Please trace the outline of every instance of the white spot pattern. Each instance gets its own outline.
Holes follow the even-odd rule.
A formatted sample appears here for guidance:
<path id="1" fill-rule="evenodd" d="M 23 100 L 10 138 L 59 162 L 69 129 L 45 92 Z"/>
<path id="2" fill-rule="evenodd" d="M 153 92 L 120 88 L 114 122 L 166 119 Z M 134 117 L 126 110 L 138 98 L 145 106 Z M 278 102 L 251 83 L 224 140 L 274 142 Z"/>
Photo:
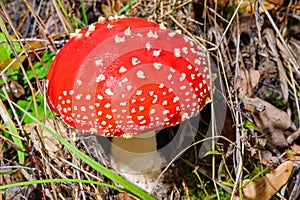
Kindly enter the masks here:
<path id="1" fill-rule="evenodd" d="M 128 70 L 123 66 L 121 66 L 119 70 L 119 73 L 124 73 Z"/>
<path id="2" fill-rule="evenodd" d="M 157 39 L 159 37 L 157 33 L 158 32 L 153 32 L 151 29 L 147 34 L 148 37 L 151 38 Z"/>
<path id="3" fill-rule="evenodd" d="M 133 57 L 132 60 L 132 65 L 136 65 L 140 63 L 140 60 L 137 58 Z"/>
<path id="4" fill-rule="evenodd" d="M 113 96 L 114 94 L 111 90 L 110 88 L 107 88 L 105 91 L 106 94 L 110 96 Z"/>
<path id="5" fill-rule="evenodd" d="M 105 76 L 102 74 L 100 74 L 100 75 L 96 77 L 96 81 L 97 83 L 101 81 L 104 81 L 105 80 Z"/>
<path id="6" fill-rule="evenodd" d="M 161 69 L 162 65 L 161 63 L 155 62 L 154 61 L 153 65 L 157 70 Z"/>
<path id="7" fill-rule="evenodd" d="M 138 78 L 143 79 L 147 78 L 146 77 L 143 71 L 142 70 L 138 70 L 136 74 Z"/>
<path id="8" fill-rule="evenodd" d="M 129 36 L 130 36 L 132 32 L 131 33 L 131 28 L 129 27 L 124 31 L 124 35 Z"/>
<path id="9" fill-rule="evenodd" d="M 146 45 L 145 45 L 147 50 L 149 51 L 152 47 L 152 45 L 148 42 L 147 41 Z"/>
<path id="10" fill-rule="evenodd" d="M 98 66 L 103 66 L 103 60 L 101 59 L 97 60 L 95 60 L 95 65 Z"/>
<path id="11" fill-rule="evenodd" d="M 125 42 L 125 37 L 119 37 L 117 34 L 115 37 L 115 42 L 117 43 L 121 43 Z"/>
<path id="12" fill-rule="evenodd" d="M 156 57 L 160 56 L 161 50 L 154 50 L 153 52 L 153 56 Z"/>
<path id="13" fill-rule="evenodd" d="M 121 50 L 123 44 L 136 40 L 145 41 L 140 49 L 145 48 L 155 61 L 150 64 L 143 62 L 144 58 L 140 57 L 132 57 L 125 63 L 120 62 L 119 67 L 115 67 L 115 74 L 121 78 L 115 77 L 113 73 L 105 72 L 108 61 L 104 58 L 91 60 L 96 67 L 103 67 L 104 71 L 94 76 L 95 85 L 103 85 L 108 88 L 100 89 L 101 93 L 95 95 L 88 92 L 98 91 L 98 88 L 90 91 L 82 89 L 86 87 L 86 78 L 79 76 L 74 85 L 76 89 L 63 90 L 58 97 L 59 102 L 57 108 L 63 118 L 69 121 L 74 121 L 82 126 L 92 126 L 87 129 L 90 130 L 99 131 L 108 135 L 115 135 L 114 131 L 123 130 L 128 131 L 128 135 L 145 130 L 149 130 L 148 126 L 155 128 L 179 123 L 179 121 L 171 122 L 181 113 L 181 120 L 185 120 L 197 114 L 200 108 L 200 103 L 208 101 L 209 91 L 210 87 L 206 85 L 209 83 L 208 67 L 205 66 L 207 61 L 205 57 L 205 53 L 190 39 L 175 32 L 164 30 L 158 30 L 154 28 L 146 32 L 138 32 L 132 26 L 113 36 L 112 40 Z M 158 85 L 147 93 L 142 89 L 137 89 L 132 78 L 139 79 L 141 81 L 152 80 Z M 165 62 L 160 60 L 162 57 L 162 49 L 164 57 L 166 55 L 165 50 L 171 52 L 174 62 L 168 66 Z M 96 25 L 90 25 L 87 30 L 86 36 L 92 37 L 98 34 L 90 34 L 96 29 Z M 119 107 L 115 107 L 111 101 L 116 96 L 120 98 Z M 162 48 L 166 42 L 162 39 L 164 35 L 168 37 L 167 41 L 171 43 L 170 47 Z M 176 59 L 183 59 L 187 65 L 183 66 L 176 65 Z M 165 110 L 156 109 L 150 107 L 159 103 Z M 106 29 L 111 29 L 116 26 L 109 23 L 105 23 Z M 120 89 L 121 94 L 118 94 L 119 90 L 114 90 L 113 85 L 125 89 Z M 135 90 L 136 99 L 130 99 L 129 94 L 133 95 Z M 146 116 L 140 115 L 145 112 L 149 112 L 152 116 Z M 127 75 L 134 67 L 140 67 L 132 71 L 133 75 Z M 147 105 L 143 103 L 151 102 L 153 105 Z M 151 71 L 146 67 L 151 64 Z M 129 104 L 135 107 L 128 109 Z M 184 40 L 185 44 L 181 44 L 180 40 Z M 160 74 L 154 74 L 158 69 Z M 174 104 L 174 111 L 170 108 Z M 138 123 L 132 119 L 138 119 Z M 161 80 L 156 83 L 155 80 Z M 163 46 L 159 46 L 160 42 Z M 145 64 L 146 68 L 142 68 Z M 176 95 L 171 97 L 168 95 Z"/>

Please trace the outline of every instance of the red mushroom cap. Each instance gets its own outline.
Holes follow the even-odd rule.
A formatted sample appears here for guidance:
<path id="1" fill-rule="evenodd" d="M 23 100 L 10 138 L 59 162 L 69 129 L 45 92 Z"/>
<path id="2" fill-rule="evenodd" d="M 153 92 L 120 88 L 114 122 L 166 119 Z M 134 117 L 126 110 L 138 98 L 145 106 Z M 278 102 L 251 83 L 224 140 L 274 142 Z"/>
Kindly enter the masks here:
<path id="1" fill-rule="evenodd" d="M 188 37 L 170 30 L 162 30 L 158 24 L 137 18 L 118 18 L 109 20 L 104 20 L 83 30 L 69 41 L 58 53 L 53 62 L 47 77 L 48 83 L 48 95 L 52 106 L 67 124 L 75 128 L 87 131 L 96 130 L 100 135 L 111 136 L 132 135 L 175 125 L 198 114 L 207 103 L 210 97 L 209 72 L 207 65 L 207 58 L 205 52 Z"/>

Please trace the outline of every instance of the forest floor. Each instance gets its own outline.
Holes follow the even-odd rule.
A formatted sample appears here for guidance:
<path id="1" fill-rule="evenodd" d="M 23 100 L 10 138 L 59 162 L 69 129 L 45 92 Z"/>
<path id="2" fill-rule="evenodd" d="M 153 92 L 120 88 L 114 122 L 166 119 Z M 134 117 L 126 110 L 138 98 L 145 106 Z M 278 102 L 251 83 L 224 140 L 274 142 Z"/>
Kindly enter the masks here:
<path id="1" fill-rule="evenodd" d="M 151 191 L 151 195 L 158 199 L 300 199 L 300 194 L 300 158 L 300 122 L 300 2 L 288 0 L 229 1 L 197 1 L 185 0 L 181 1 L 115 0 L 58 0 L 50 1 L 2 0 L 0 4 L 0 84 L 1 88 L 0 95 L 1 132 L 0 143 L 0 199 L 128 199 L 149 198 L 141 192 L 118 178 L 116 170 L 111 166 L 98 143 L 99 138 L 84 135 L 79 131 L 68 127 L 57 114 L 51 111 L 47 103 L 45 79 L 54 56 L 64 45 L 75 31 L 96 22 L 101 17 L 120 15 L 147 19 L 162 25 L 166 28 L 179 31 L 193 39 L 210 56 L 212 77 L 215 77 L 214 96 L 213 102 L 206 106 L 197 117 L 197 130 L 186 128 L 187 134 L 191 132 L 196 133 L 184 151 L 180 152 L 162 170 L 158 186 Z M 161 131 L 156 136 L 161 139 L 158 144 L 161 148 L 174 138 L 178 130 L 178 125 Z M 215 138 L 215 145 L 207 149 L 203 147 L 211 145 L 202 139 Z M 184 126 L 190 127 L 193 122 L 187 121 Z M 213 125 L 213 135 L 209 135 L 212 127 L 208 125 Z"/>

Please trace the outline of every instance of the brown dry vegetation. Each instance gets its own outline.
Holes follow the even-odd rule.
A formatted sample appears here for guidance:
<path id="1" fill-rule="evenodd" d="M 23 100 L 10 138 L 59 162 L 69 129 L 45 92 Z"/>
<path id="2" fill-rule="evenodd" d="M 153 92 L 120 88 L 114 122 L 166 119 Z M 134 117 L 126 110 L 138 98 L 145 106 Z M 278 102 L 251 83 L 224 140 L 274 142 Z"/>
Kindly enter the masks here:
<path id="1" fill-rule="evenodd" d="M 221 138 L 217 140 L 216 151 L 202 159 L 198 159 L 198 152 L 210 117 L 210 105 L 201 114 L 202 118 L 195 142 L 182 156 L 165 169 L 163 176 L 164 187 L 157 187 L 152 194 L 160 199 L 203 199 L 210 196 L 214 199 L 233 199 L 244 196 L 245 199 L 263 199 L 274 198 L 299 199 L 299 137 L 300 59 L 300 4 L 296 1 L 287 0 L 275 1 L 189 1 L 158 1 L 136 0 L 126 10 L 127 0 L 97 0 L 31 1 L 21 0 L 13 1 L 1 0 L 0 15 L 10 35 L 17 41 L 22 41 L 24 51 L 18 53 L 20 60 L 17 66 L 0 63 L 1 77 L 1 87 L 4 92 L 1 98 L 3 103 L 0 107 L 2 113 L 8 110 L 12 121 L 19 133 L 27 155 L 23 164 L 19 163 L 15 144 L 7 133 L 8 127 L 5 119 L 1 119 L 0 156 L 0 168 L 2 172 L 13 172 L 0 175 L 0 185 L 4 185 L 32 180 L 41 180 L 59 178 L 82 179 L 115 184 L 81 160 L 45 131 L 43 127 L 35 123 L 25 124 L 21 115 L 12 113 L 17 109 L 9 100 L 16 102 L 32 95 L 34 110 L 46 126 L 52 127 L 66 140 L 110 169 L 101 150 L 95 149 L 97 145 L 85 138 L 83 143 L 77 132 L 69 128 L 57 117 L 44 119 L 45 112 L 38 111 L 35 99 L 38 94 L 44 96 L 45 86 L 44 80 L 37 77 L 38 71 L 31 80 L 26 73 L 37 62 L 41 62 L 48 68 L 41 58 L 46 49 L 55 52 L 64 45 L 76 28 L 84 28 L 85 19 L 90 24 L 96 22 L 99 16 L 106 17 L 121 12 L 127 16 L 145 18 L 162 24 L 169 29 L 176 29 L 193 38 L 198 44 L 207 49 L 219 72 L 224 85 L 221 92 L 226 100 L 227 112 Z M 1 199 L 134 199 L 134 197 L 121 192 L 91 183 L 63 183 L 32 184 L 2 190 Z M 15 80 L 7 73 L 9 67 L 17 70 L 19 78 Z M 264 177 L 266 167 L 275 170 L 273 174 Z M 257 184 L 245 183 L 256 176 Z M 171 133 L 176 131 L 176 127 L 165 132 Z M 219 123 L 218 112 L 215 120 Z M 293 153 L 285 153 L 291 149 Z"/>

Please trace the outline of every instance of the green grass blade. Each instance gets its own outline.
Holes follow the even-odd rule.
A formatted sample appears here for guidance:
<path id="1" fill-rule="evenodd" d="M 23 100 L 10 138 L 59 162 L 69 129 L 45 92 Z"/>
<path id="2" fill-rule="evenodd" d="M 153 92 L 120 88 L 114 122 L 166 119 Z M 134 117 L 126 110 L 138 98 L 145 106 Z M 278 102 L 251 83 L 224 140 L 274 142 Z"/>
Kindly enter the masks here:
<path id="1" fill-rule="evenodd" d="M 8 113 L 2 101 L 0 101 L 0 114 L 6 125 L 10 133 L 12 133 L 12 138 L 14 142 L 20 149 L 24 149 L 24 147 L 22 141 L 19 136 L 19 133 L 13 122 L 10 118 Z M 0 16 L 0 29 L 3 33 L 12 49 L 15 48 L 8 32 L 6 28 L 2 18 Z M 19 164 L 23 164 L 25 161 L 25 153 L 19 150 L 17 150 L 19 162 Z"/>
<path id="2" fill-rule="evenodd" d="M 88 25 L 88 21 L 87 17 L 85 4 L 83 0 L 81 0 L 82 14 L 84 21 L 86 27 Z"/>
<path id="3" fill-rule="evenodd" d="M 124 13 L 127 13 L 133 4 L 137 2 L 137 0 L 132 0 L 130 1 L 123 7 L 117 12 L 117 15 L 120 15 Z"/>
<path id="4" fill-rule="evenodd" d="M 37 184 L 54 183 L 84 183 L 98 185 L 113 189 L 118 190 L 124 192 L 128 192 L 123 189 L 119 187 L 111 185 L 106 183 L 94 181 L 89 180 L 71 179 L 45 179 L 43 180 L 36 180 L 23 182 L 19 182 L 0 186 L 0 190 L 2 190 L 13 187 L 21 187 L 27 185 Z"/>
<path id="5" fill-rule="evenodd" d="M 73 29 L 72 23 L 69 17 L 68 18 L 68 13 L 66 9 L 65 9 L 62 1 L 61 0 L 57 0 L 57 4 L 58 4 L 63 14 L 66 18 L 69 25 L 72 30 L 73 33 L 74 31 L 74 27 Z"/>
<path id="6" fill-rule="evenodd" d="M 91 167 L 103 175 L 117 183 L 123 186 L 126 190 L 140 198 L 145 199 L 149 199 L 149 200 L 154 199 L 156 199 L 143 190 L 139 188 L 125 179 L 111 171 L 82 152 L 72 145 L 72 144 L 65 140 L 52 129 L 46 126 L 32 115 L 22 108 L 13 102 L 10 102 L 14 105 L 28 116 L 37 124 L 42 127 L 50 134 L 55 138 L 58 140 L 67 148 L 77 156 L 83 161 Z"/>
<path id="7" fill-rule="evenodd" d="M 1 100 L 0 101 L 0 115 L 4 122 L 8 130 L 12 137 L 13 141 L 20 149 L 24 149 L 24 146 L 22 141 L 19 136 L 19 133 L 13 122 L 10 117 L 10 116 L 7 111 L 5 107 L 5 106 Z M 19 150 L 17 150 L 18 158 L 19 160 L 19 164 L 24 164 L 25 160 L 25 153 Z"/>

